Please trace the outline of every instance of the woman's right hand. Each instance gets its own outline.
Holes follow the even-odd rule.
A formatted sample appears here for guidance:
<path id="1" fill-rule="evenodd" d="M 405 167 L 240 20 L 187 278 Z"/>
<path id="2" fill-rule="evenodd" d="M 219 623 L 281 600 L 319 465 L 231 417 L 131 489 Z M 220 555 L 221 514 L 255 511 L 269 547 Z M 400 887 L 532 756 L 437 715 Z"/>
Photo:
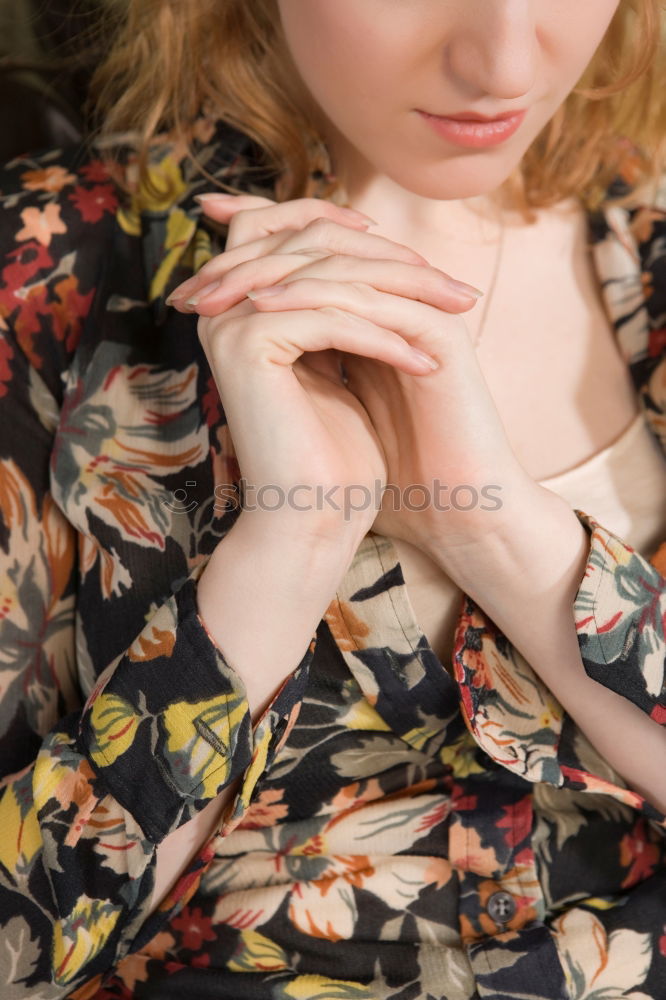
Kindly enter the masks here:
<path id="1" fill-rule="evenodd" d="M 240 196 L 235 201 L 236 236 L 230 231 L 226 251 L 209 261 L 199 273 L 169 296 L 178 309 L 199 311 L 199 335 L 220 395 L 246 489 L 246 500 L 296 532 L 335 541 L 350 534 L 356 545 L 375 520 L 386 481 L 386 466 L 382 446 L 363 405 L 345 385 L 340 370 L 340 351 L 377 359 L 416 376 L 432 370 L 397 332 L 379 329 L 337 308 L 258 313 L 246 293 L 253 288 L 270 286 L 297 272 L 316 276 L 318 263 L 334 257 L 353 279 L 355 255 L 397 262 L 419 270 L 420 285 L 430 286 L 432 302 L 442 305 L 442 275 L 412 250 L 376 235 L 357 232 L 362 225 L 331 203 L 315 199 L 301 199 L 279 205 L 258 197 Z M 472 303 L 456 294 L 454 281 L 444 300 L 449 311 L 461 311 Z M 262 216 L 251 229 L 245 216 Z M 241 209 L 248 202 L 256 204 L 254 210 Z"/>

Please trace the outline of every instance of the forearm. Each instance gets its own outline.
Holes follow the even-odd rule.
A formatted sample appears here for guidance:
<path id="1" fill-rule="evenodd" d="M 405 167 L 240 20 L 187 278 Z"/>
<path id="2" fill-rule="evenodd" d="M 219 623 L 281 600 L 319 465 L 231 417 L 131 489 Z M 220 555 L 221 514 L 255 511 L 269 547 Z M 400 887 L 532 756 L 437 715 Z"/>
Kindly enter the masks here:
<path id="1" fill-rule="evenodd" d="M 198 582 L 197 599 L 200 616 L 211 638 L 243 681 L 253 721 L 257 721 L 284 681 L 299 663 L 355 552 L 356 535 L 350 525 L 344 526 L 335 542 L 288 530 L 273 517 L 274 527 L 253 515 L 238 521 L 216 548 Z M 152 905 L 156 906 L 175 882 L 181 872 L 219 825 L 224 810 L 238 789 L 238 781 L 217 796 L 197 815 L 163 840 L 158 847 Z"/>
<path id="2" fill-rule="evenodd" d="M 254 721 L 260 716 L 284 680 L 301 660 L 314 633 L 353 557 L 360 539 L 349 525 L 328 539 L 305 530 L 299 534 L 297 515 L 290 530 L 270 514 L 252 514 L 242 516 L 212 555 L 198 583 L 198 603 L 200 615 L 211 638 L 243 681 Z"/>
<path id="3" fill-rule="evenodd" d="M 586 676 L 580 652 L 572 608 L 585 570 L 590 538 L 567 502 L 535 483 L 515 509 L 515 517 L 504 522 L 501 530 L 484 539 L 483 544 L 449 552 L 442 550 L 436 557 L 441 566 L 483 610 L 517 648 L 599 752 L 633 788 L 659 809 L 666 812 L 666 730 L 626 699 Z"/>

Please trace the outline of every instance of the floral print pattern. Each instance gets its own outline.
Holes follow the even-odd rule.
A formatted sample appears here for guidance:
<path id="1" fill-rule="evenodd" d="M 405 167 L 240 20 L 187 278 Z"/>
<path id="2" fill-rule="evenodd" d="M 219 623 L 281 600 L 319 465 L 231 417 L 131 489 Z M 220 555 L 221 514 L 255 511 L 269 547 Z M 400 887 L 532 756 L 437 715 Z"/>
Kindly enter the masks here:
<path id="1" fill-rule="evenodd" d="M 666 993 L 666 819 L 612 771 L 513 645 L 468 595 L 462 595 L 449 674 L 413 616 L 393 541 L 369 531 L 301 659 L 255 726 L 251 724 L 244 687 L 196 615 L 197 576 L 239 512 L 215 500 L 241 476 L 224 414 L 196 334 L 196 320 L 165 307 L 169 291 L 224 247 L 224 229 L 202 218 L 194 196 L 210 185 L 167 140 L 155 147 L 150 171 L 161 196 L 138 186 L 131 151 L 108 163 L 94 145 L 22 157 L 0 172 L 0 695 L 0 976 L 3 998 L 99 1000 L 180 996 L 265 1000 L 474 1000 L 480 998 L 551 1000 L 662 1000 Z M 572 610 L 585 670 L 661 724 L 666 723 L 666 542 L 655 553 L 640 553 L 584 511 L 575 510 L 589 537 L 589 558 Z M 602 290 L 648 426 L 666 453 L 666 179 L 653 200 L 589 213 L 589 231 Z M 156 846 L 237 778 L 239 788 L 218 829 L 155 912 L 148 915 Z M 211 176 L 275 198 L 277 179 L 257 166 L 253 143 L 220 122 L 197 123 L 197 155 Z M 311 175 L 310 195 L 331 196 L 324 157 Z M 610 189 L 631 189 L 629 170 Z"/>

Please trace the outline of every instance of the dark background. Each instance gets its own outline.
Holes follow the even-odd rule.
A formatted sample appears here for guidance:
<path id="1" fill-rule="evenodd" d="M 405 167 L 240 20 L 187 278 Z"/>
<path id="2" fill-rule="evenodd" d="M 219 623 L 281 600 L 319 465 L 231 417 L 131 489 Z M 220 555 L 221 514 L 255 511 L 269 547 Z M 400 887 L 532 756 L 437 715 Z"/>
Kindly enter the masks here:
<path id="1" fill-rule="evenodd" d="M 94 31 L 99 24 L 103 1 L 97 0 L 0 0 L 0 162 L 5 162 L 20 154 L 75 142 L 87 131 L 89 124 L 83 111 L 91 69 L 104 54 L 102 36 Z"/>

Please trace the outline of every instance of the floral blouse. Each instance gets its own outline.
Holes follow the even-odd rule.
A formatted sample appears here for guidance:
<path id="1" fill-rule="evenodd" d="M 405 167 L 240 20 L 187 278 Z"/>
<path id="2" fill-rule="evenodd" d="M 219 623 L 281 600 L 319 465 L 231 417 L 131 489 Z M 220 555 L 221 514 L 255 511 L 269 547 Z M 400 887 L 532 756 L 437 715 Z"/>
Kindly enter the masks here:
<path id="1" fill-rule="evenodd" d="M 150 173 L 164 196 L 136 187 L 125 195 L 117 178 L 136 174 L 132 155 L 110 167 L 94 145 L 21 157 L 0 171 L 0 763 L 0 996 L 5 1000 L 168 998 L 348 1000 L 584 1000 L 663 1000 L 666 995 L 666 820 L 602 759 L 520 653 L 467 594 L 462 595 L 449 674 L 414 619 L 392 540 L 369 531 L 302 657 L 254 727 L 241 681 L 197 616 L 196 579 L 240 512 L 227 498 L 241 477 L 219 397 L 198 339 L 195 318 L 165 307 L 167 293 L 223 247 L 226 229 L 201 217 L 194 195 L 212 187 L 178 148 L 164 143 L 154 150 Z M 666 546 L 641 554 L 583 510 L 575 510 L 589 537 L 589 558 L 572 610 L 586 672 L 666 725 Z M 589 234 L 605 302 L 649 429 L 666 453 L 666 192 L 664 184 L 651 202 L 589 212 Z M 219 827 L 155 912 L 149 915 L 156 845 L 238 778 L 238 790 Z M 198 158 L 212 176 L 274 198 L 274 178 L 256 163 L 253 143 L 220 123 L 200 122 L 196 140 Z M 610 192 L 633 189 L 630 156 Z M 309 193 L 325 198 L 328 177 L 315 168 Z"/>

